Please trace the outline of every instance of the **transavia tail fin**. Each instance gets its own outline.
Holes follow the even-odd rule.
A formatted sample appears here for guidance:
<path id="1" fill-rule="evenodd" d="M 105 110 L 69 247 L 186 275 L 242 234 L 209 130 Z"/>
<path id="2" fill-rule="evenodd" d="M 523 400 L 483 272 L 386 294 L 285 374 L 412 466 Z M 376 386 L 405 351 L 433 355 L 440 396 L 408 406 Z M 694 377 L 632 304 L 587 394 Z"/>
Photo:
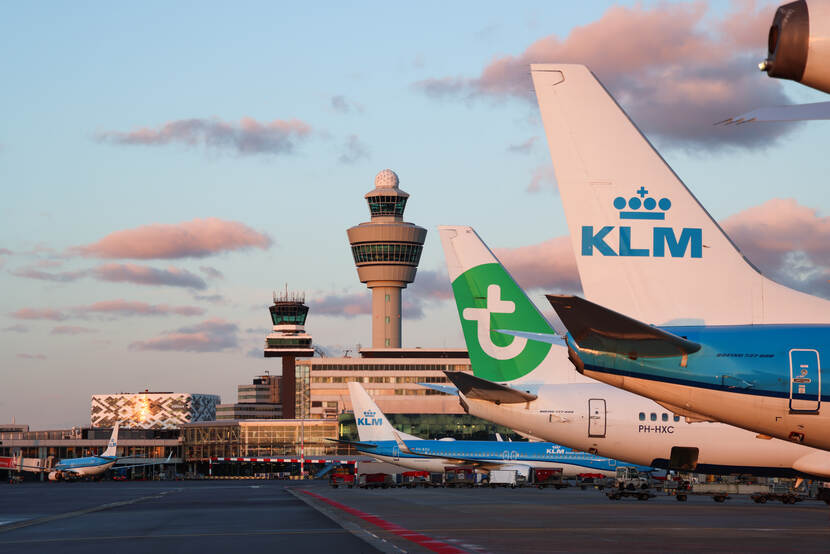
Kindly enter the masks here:
<path id="1" fill-rule="evenodd" d="M 117 447 L 118 435 L 120 423 L 117 420 L 113 428 L 111 436 L 108 443 L 107 449 L 103 452 L 102 456 L 109 457 L 117 457 Z"/>
<path id="2" fill-rule="evenodd" d="M 579 348 L 642 358 L 685 356 L 695 353 L 702 347 L 698 344 L 615 312 L 576 296 L 567 296 L 547 295 L 548 299 Z"/>
<path id="3" fill-rule="evenodd" d="M 439 231 L 458 312 L 473 371 L 477 377 L 498 382 L 509 382 L 517 380 L 552 383 L 564 383 L 585 380 L 567 363 L 564 345 L 553 346 L 497 333 L 497 328 L 529 332 L 552 334 L 554 330 L 504 267 L 471 227 L 463 226 L 439 226 Z"/>
<path id="4" fill-rule="evenodd" d="M 533 64 L 531 71 L 585 296 L 599 304 L 651 324 L 681 324 L 826 323 L 830 317 L 830 302 L 779 285 L 762 276 L 745 258 L 586 66 L 561 64 Z"/>
<path id="5" fill-rule="evenodd" d="M 349 381 L 348 385 L 359 437 L 361 442 L 370 441 L 388 441 L 395 440 L 395 430 L 361 384 Z M 405 439 L 417 439 L 417 437 L 401 433 Z"/>

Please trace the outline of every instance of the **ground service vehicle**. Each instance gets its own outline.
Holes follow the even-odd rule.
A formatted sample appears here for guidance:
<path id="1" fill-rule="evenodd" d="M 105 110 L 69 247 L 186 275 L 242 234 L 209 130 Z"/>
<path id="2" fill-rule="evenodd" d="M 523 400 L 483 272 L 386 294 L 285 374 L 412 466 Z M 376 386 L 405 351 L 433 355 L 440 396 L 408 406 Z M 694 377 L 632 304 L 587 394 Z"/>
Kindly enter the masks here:
<path id="1" fill-rule="evenodd" d="M 537 469 L 534 473 L 534 485 L 539 488 L 552 487 L 559 489 L 567 487 L 568 483 L 563 480 L 563 471 L 560 469 Z"/>
<path id="2" fill-rule="evenodd" d="M 359 477 L 359 482 L 358 486 L 361 488 L 387 488 L 396 486 L 395 478 L 392 475 L 384 473 L 373 473 L 371 474 L 361 474 Z"/>
<path id="3" fill-rule="evenodd" d="M 476 473 L 473 466 L 449 466 L 445 468 L 444 481 L 446 486 L 451 487 L 473 487 L 477 482 Z"/>
<path id="4" fill-rule="evenodd" d="M 629 466 L 622 466 L 617 468 L 614 486 L 621 490 L 626 490 L 630 491 L 635 490 L 644 490 L 650 488 L 648 477 L 641 474 L 636 468 Z"/>

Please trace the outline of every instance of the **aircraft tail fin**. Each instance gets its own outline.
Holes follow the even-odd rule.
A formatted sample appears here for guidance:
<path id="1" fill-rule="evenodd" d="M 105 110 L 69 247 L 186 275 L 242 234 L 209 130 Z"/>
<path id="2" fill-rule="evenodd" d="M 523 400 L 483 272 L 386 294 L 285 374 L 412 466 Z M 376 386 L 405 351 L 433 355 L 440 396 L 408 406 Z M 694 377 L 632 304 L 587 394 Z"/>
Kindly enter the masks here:
<path id="1" fill-rule="evenodd" d="M 349 382 L 348 386 L 360 441 L 387 441 L 396 440 L 394 428 L 360 383 Z M 401 434 L 405 439 L 418 439 L 410 435 Z"/>
<path id="2" fill-rule="evenodd" d="M 830 312 L 830 302 L 782 286 L 761 275 L 748 261 L 586 66 L 563 64 L 533 64 L 531 72 L 585 296 L 606 307 L 652 324 L 683 324 L 826 323 Z"/>
<path id="3" fill-rule="evenodd" d="M 498 328 L 547 334 L 553 334 L 554 330 L 506 269 L 472 228 L 467 226 L 439 226 L 439 232 L 460 320 L 474 375 L 480 378 L 497 382 L 510 382 L 518 380 L 552 383 L 564 383 L 583 380 L 567 362 L 564 346 L 532 342 L 522 337 L 513 337 L 498 333 Z"/>
<path id="4" fill-rule="evenodd" d="M 116 421 L 114 425 L 112 433 L 108 443 L 107 449 L 104 451 L 102 455 L 108 457 L 117 457 L 117 445 L 120 422 Z"/>

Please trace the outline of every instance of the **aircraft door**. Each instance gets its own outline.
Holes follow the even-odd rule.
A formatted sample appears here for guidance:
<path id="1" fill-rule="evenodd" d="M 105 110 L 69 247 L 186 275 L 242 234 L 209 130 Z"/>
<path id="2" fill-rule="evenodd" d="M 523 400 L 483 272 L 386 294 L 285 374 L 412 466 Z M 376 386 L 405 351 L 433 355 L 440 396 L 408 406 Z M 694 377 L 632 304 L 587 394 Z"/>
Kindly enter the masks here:
<path id="1" fill-rule="evenodd" d="M 817 350 L 811 349 L 791 349 L 789 354 L 790 360 L 790 411 L 798 413 L 818 413 L 821 399 L 821 379 L 819 354 Z"/>
<path id="2" fill-rule="evenodd" d="M 588 437 L 605 437 L 606 433 L 606 403 L 604 399 L 589 399 L 588 409 L 589 415 Z"/>
<path id="3" fill-rule="evenodd" d="M 399 447 L 397 445 L 392 447 L 393 461 L 399 461 L 400 453 Z"/>

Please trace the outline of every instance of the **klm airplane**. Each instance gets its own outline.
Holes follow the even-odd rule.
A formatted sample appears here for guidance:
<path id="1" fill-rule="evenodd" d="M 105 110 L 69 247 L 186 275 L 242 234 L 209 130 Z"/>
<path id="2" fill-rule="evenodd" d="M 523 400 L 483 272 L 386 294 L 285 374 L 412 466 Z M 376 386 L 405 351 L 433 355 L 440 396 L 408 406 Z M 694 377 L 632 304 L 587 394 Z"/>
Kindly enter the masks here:
<path id="1" fill-rule="evenodd" d="M 671 412 L 701 421 L 721 421 L 758 433 L 760 437 L 775 437 L 830 451 L 830 411 L 821 404 L 830 394 L 828 380 L 822 380 L 821 361 L 830 359 L 830 301 L 787 288 L 765 277 L 748 261 L 586 66 L 563 64 L 538 64 L 530 66 L 585 298 L 548 297 L 568 329 L 567 344 L 571 360 L 584 375 L 652 399 Z M 813 454 L 816 464 L 803 459 L 802 470 L 828 472 L 821 454 Z"/>
<path id="2" fill-rule="evenodd" d="M 442 473 L 447 465 L 474 465 L 484 470 L 499 469 L 516 469 L 526 475 L 529 468 L 548 469 L 562 468 L 564 476 L 572 477 L 582 473 L 598 473 L 608 476 L 615 476 L 618 461 L 564 447 L 553 443 L 532 442 L 478 441 L 459 441 L 451 439 L 425 440 L 395 430 L 381 411 L 359 383 L 349 382 L 349 389 L 356 420 L 360 442 L 348 442 L 358 450 L 379 460 L 415 470 L 423 470 Z M 639 471 L 653 471 L 650 467 L 636 466 Z"/>
<path id="3" fill-rule="evenodd" d="M 20 464 L 13 464 L 9 466 L 23 471 L 38 472 L 48 471 L 48 480 L 53 481 L 67 480 L 85 477 L 98 477 L 112 467 L 120 459 L 117 455 L 117 444 L 119 428 L 119 422 L 115 423 L 107 448 L 102 454 L 78 458 L 69 458 L 61 460 L 51 468 L 45 468 L 39 465 L 30 465 L 24 464 L 22 458 Z M 169 462 L 172 456 L 172 452 L 164 462 L 152 462 L 117 466 L 121 469 L 151 465 Z"/>

